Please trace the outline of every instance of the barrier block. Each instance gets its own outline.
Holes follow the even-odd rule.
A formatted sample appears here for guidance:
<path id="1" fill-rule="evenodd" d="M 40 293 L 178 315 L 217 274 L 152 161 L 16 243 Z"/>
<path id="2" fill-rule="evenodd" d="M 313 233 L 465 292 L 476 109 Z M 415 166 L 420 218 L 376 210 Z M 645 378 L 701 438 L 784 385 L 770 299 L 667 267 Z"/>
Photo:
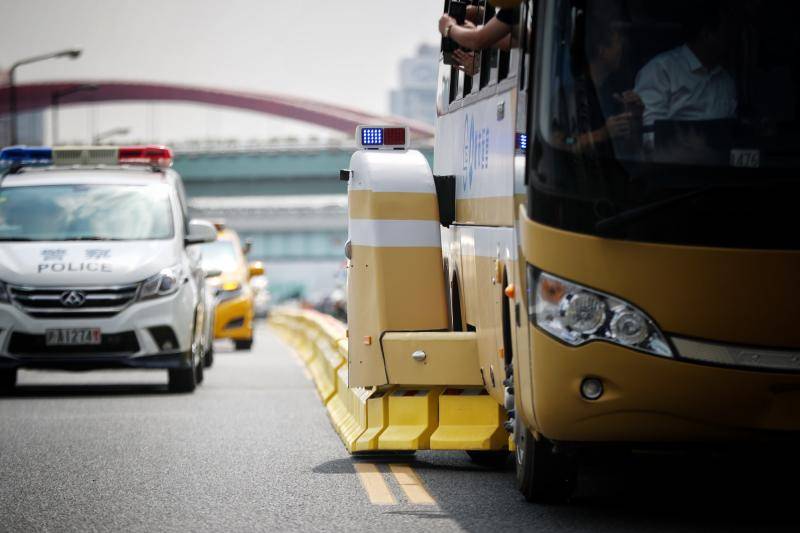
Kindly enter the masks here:
<path id="1" fill-rule="evenodd" d="M 448 388 L 438 397 L 439 417 L 439 426 L 430 438 L 430 449 L 447 450 L 499 450 L 508 448 L 508 435 L 503 426 L 505 415 L 501 406 L 483 389 L 462 389 Z"/>
<path id="2" fill-rule="evenodd" d="M 438 399 L 441 389 L 397 389 L 390 393 L 388 400 L 388 424 L 385 430 L 378 436 L 378 449 L 383 450 L 413 450 L 428 449 L 430 444 L 430 436 L 436 428 L 438 423 Z"/>
<path id="3" fill-rule="evenodd" d="M 337 382 L 336 391 L 326 406 L 333 425 L 348 450 L 353 451 L 357 440 L 364 432 L 367 426 L 367 405 L 368 399 L 373 392 L 371 389 L 351 389 L 347 387 L 347 365 L 342 365 L 337 371 Z"/>
<path id="4" fill-rule="evenodd" d="M 373 393 L 366 401 L 366 429 L 358 438 L 354 443 L 351 452 L 366 451 L 371 451 L 379 449 L 378 439 L 388 425 L 388 403 L 390 390 L 380 390 Z"/>

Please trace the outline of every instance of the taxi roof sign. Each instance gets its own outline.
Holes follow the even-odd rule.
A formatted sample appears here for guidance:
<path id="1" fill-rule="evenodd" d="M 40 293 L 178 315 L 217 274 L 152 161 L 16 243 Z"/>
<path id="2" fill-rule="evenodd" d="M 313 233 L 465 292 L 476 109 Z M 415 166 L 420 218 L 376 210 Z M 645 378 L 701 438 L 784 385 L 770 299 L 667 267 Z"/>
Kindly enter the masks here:
<path id="1" fill-rule="evenodd" d="M 408 150 L 409 133 L 407 127 L 389 126 L 379 126 L 363 125 L 356 128 L 356 144 L 360 149 L 375 150 Z"/>

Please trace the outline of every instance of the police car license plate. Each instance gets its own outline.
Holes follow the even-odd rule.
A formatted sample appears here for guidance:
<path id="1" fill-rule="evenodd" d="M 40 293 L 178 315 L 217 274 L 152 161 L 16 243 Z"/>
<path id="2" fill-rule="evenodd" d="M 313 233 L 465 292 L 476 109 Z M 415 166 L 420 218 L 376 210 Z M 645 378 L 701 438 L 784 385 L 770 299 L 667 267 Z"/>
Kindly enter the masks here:
<path id="1" fill-rule="evenodd" d="M 96 328 L 70 328 L 68 329 L 50 329 L 45 331 L 45 342 L 47 346 L 69 346 L 92 345 L 99 345 L 102 339 L 100 329 Z"/>

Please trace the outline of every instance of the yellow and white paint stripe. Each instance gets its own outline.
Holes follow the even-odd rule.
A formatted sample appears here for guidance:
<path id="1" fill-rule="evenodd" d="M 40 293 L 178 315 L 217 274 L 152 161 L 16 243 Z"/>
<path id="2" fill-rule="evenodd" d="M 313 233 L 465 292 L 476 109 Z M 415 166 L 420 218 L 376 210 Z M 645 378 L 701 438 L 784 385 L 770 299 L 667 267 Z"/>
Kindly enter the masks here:
<path id="1" fill-rule="evenodd" d="M 391 505 L 397 505 L 398 501 L 387 482 L 387 476 L 375 463 L 354 463 L 354 468 L 365 491 L 370 501 L 374 505 L 386 506 Z M 408 503 L 415 505 L 436 505 L 435 500 L 427 490 L 421 479 L 411 466 L 402 464 L 390 464 L 388 468 L 394 483 L 399 487 Z"/>

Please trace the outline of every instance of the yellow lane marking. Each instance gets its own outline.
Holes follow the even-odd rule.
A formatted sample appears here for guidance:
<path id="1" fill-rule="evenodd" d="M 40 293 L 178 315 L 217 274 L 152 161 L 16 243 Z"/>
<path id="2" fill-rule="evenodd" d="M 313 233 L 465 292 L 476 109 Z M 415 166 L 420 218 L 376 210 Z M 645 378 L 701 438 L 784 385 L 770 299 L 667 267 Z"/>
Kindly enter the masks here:
<path id="1" fill-rule="evenodd" d="M 427 505 L 435 505 L 435 501 L 425 488 L 420 479 L 410 466 L 391 464 L 390 469 L 401 488 L 410 502 L 414 504 Z"/>
<path id="2" fill-rule="evenodd" d="M 365 463 L 354 463 L 354 467 L 365 490 L 372 504 L 377 505 L 394 505 L 397 503 L 394 497 L 385 481 L 382 473 L 380 472 L 375 464 Z"/>

